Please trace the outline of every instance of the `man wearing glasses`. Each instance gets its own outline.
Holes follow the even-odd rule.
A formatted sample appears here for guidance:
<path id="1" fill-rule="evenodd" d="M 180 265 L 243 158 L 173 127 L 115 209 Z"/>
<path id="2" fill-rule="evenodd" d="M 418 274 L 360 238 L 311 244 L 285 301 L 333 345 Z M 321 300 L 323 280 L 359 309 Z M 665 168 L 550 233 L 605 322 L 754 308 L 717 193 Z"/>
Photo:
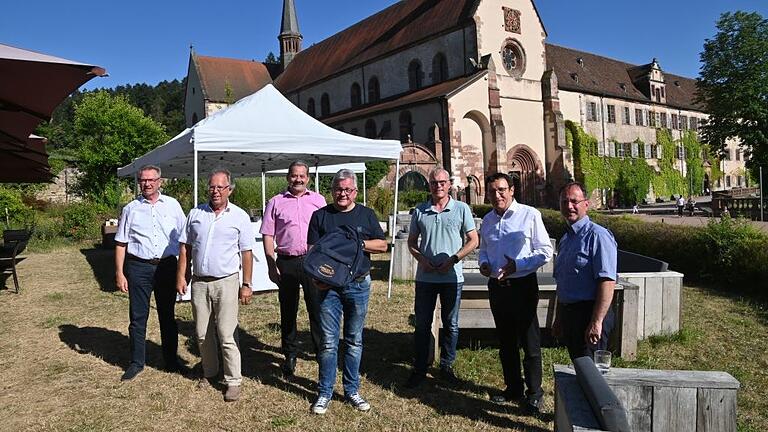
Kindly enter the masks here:
<path id="1" fill-rule="evenodd" d="M 179 252 L 178 239 L 186 217 L 177 200 L 160 192 L 162 182 L 160 167 L 148 165 L 139 169 L 139 183 L 142 194 L 123 208 L 115 237 L 116 246 L 115 253 L 116 285 L 119 290 L 129 295 L 129 335 L 131 358 L 129 366 L 121 377 L 122 381 L 132 380 L 143 370 L 145 363 L 146 330 L 149 314 L 151 294 L 154 290 L 161 337 L 165 371 L 185 373 L 185 368 L 179 364 L 177 355 L 178 331 L 175 316 L 176 292 L 174 288 L 176 263 Z"/>
<path id="2" fill-rule="evenodd" d="M 565 185 L 560 191 L 560 207 L 561 213 L 568 223 L 568 229 L 560 241 L 554 274 L 557 284 L 557 306 L 555 320 L 552 327 L 553 335 L 566 343 L 571 359 L 583 356 L 592 357 L 595 350 L 607 350 L 608 338 L 614 324 L 614 315 L 610 307 L 617 278 L 617 245 L 612 233 L 605 228 L 591 221 L 587 214 L 589 202 L 585 188 L 581 183 L 573 182 Z"/>
<path id="3" fill-rule="evenodd" d="M 468 205 L 450 197 L 449 192 L 451 186 L 449 173 L 443 169 L 435 169 L 428 175 L 431 199 L 417 206 L 412 214 L 408 244 L 409 250 L 418 263 L 415 286 L 415 328 L 414 339 L 415 355 L 413 372 L 406 383 L 407 388 L 415 388 L 424 381 L 428 367 L 427 363 L 430 345 L 430 333 L 437 297 L 440 297 L 443 329 L 440 342 L 440 378 L 454 385 L 459 381 L 451 368 L 456 356 L 456 346 L 458 338 L 458 319 L 461 295 L 464 280 L 461 260 L 478 246 L 478 236 L 471 210 Z"/>
<path id="4" fill-rule="evenodd" d="M 223 364 L 223 382 L 226 386 L 224 400 L 228 402 L 240 399 L 241 371 L 241 358 L 236 335 L 238 324 L 238 298 L 242 304 L 247 305 L 252 297 L 252 251 L 255 244 L 255 237 L 248 214 L 228 200 L 234 186 L 231 182 L 231 176 L 228 170 L 214 170 L 209 177 L 208 184 L 209 202 L 192 209 L 182 230 L 179 240 L 181 244 L 177 274 L 177 292 L 182 295 L 186 293 L 190 259 L 193 267 L 191 300 L 203 370 L 203 376 L 198 383 L 198 389 L 207 389 L 219 374 L 219 347 Z M 239 272 L 242 268 L 243 283 L 239 282 Z"/>
<path id="5" fill-rule="evenodd" d="M 346 225 L 355 228 L 363 239 L 364 256 L 360 272 L 352 282 L 345 287 L 337 288 L 315 281 L 316 285 L 320 291 L 319 295 L 320 323 L 322 338 L 318 354 L 319 371 L 318 386 L 318 396 L 310 410 L 316 414 L 325 414 L 332 397 L 336 376 L 340 331 L 343 317 L 343 343 L 345 347 L 343 363 L 343 384 L 345 400 L 360 411 L 370 411 L 370 405 L 359 393 L 360 380 L 359 371 L 363 348 L 362 338 L 371 285 L 370 270 L 370 254 L 386 252 L 387 246 L 384 233 L 374 213 L 370 208 L 354 203 L 357 196 L 357 179 L 355 173 L 347 168 L 337 171 L 332 181 L 333 203 L 314 212 L 311 217 L 307 239 L 309 247 L 317 242 L 322 236 L 338 227 Z"/>
<path id="6" fill-rule="evenodd" d="M 321 337 L 318 319 L 318 291 L 302 268 L 304 257 L 307 252 L 307 232 L 311 216 L 316 210 L 325 206 L 326 202 L 323 196 L 308 189 L 309 173 L 308 165 L 302 161 L 295 161 L 289 167 L 287 177 L 288 186 L 287 190 L 275 196 L 267 203 L 260 231 L 264 239 L 263 245 L 269 270 L 269 279 L 280 287 L 278 295 L 280 307 L 281 343 L 285 361 L 282 367 L 283 374 L 288 378 L 294 375 L 298 348 L 296 340 L 297 336 L 297 315 L 299 303 L 299 284 L 303 289 L 305 302 L 309 318 L 310 330 L 314 351 L 317 352 Z"/>
<path id="7" fill-rule="evenodd" d="M 500 356 L 506 388 L 501 394 L 492 397 L 493 402 L 519 401 L 523 408 L 531 414 L 538 414 L 543 404 L 542 371 L 539 322 L 537 317 L 538 291 L 537 269 L 549 261 L 553 254 L 553 249 L 539 211 L 534 208 L 517 202 L 514 198 L 514 186 L 510 175 L 497 173 L 486 178 L 486 191 L 493 208 L 483 219 L 480 231 L 481 241 L 479 258 L 480 272 L 488 277 L 489 301 L 500 343 Z M 524 381 L 521 375 L 520 348 L 524 351 L 523 365 Z"/>

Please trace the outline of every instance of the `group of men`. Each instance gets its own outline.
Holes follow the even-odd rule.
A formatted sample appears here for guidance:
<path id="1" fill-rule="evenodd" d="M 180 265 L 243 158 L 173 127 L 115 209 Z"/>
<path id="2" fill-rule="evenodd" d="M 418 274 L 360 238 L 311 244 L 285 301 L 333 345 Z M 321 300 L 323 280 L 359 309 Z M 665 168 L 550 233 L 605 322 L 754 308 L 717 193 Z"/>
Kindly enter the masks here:
<path id="1" fill-rule="evenodd" d="M 248 305 L 252 297 L 252 261 L 255 236 L 248 214 L 228 200 L 234 188 L 229 171 L 215 169 L 208 178 L 208 202 L 193 208 L 187 217 L 176 200 L 161 193 L 161 168 L 147 165 L 138 171 L 141 194 L 123 209 L 115 238 L 116 286 L 130 298 L 130 362 L 121 379 L 129 382 L 144 369 L 146 331 L 151 293 L 155 294 L 166 371 L 181 373 L 189 372 L 177 356 L 178 334 L 174 313 L 176 294 L 185 295 L 190 281 L 192 309 L 203 368 L 197 388 L 206 389 L 223 383 L 224 401 L 238 401 L 242 379 L 238 332 L 239 304 Z M 539 325 L 536 313 L 538 293 L 536 270 L 551 259 L 554 251 L 538 210 L 515 201 L 513 180 L 502 172 L 487 177 L 486 188 L 493 210 L 485 216 L 478 234 L 470 207 L 450 196 L 450 174 L 442 168 L 429 173 L 430 199 L 413 211 L 407 247 L 418 262 L 415 289 L 414 365 L 405 387 L 416 388 L 427 378 L 431 321 L 438 296 L 441 303 L 440 378 L 454 384 L 459 382 L 451 366 L 455 360 L 463 275 L 462 260 L 480 245 L 480 272 L 487 277 L 490 303 L 500 342 L 500 355 L 506 388 L 492 399 L 497 402 L 519 401 L 532 412 L 539 412 L 543 397 Z M 309 317 L 311 338 L 318 365 L 318 394 L 310 409 L 315 414 L 325 414 L 331 401 L 336 377 L 340 336 L 344 347 L 342 383 L 346 402 L 361 411 L 369 411 L 370 405 L 360 394 L 359 370 L 363 347 L 362 339 L 371 285 L 369 254 L 387 252 L 386 237 L 372 210 L 356 202 L 358 181 L 354 172 L 343 168 L 333 178 L 331 188 L 333 202 L 327 205 L 323 196 L 308 189 L 309 167 L 298 160 L 289 166 L 286 190 L 272 198 L 266 206 L 261 227 L 269 277 L 279 288 L 281 347 L 285 358 L 280 370 L 288 379 L 294 374 L 299 351 L 296 323 L 301 290 Z M 616 244 L 609 231 L 591 222 L 586 214 L 590 203 L 583 185 L 569 182 L 560 193 L 560 207 L 569 229 L 561 240 L 555 270 L 559 300 L 552 332 L 566 343 L 571 357 L 590 355 L 595 349 L 605 349 L 613 318 L 610 307 L 616 276 Z M 363 258 L 352 281 L 343 287 L 332 287 L 309 277 L 302 268 L 307 252 L 326 234 L 343 225 L 353 227 L 362 237 Z M 519 348 L 524 352 L 521 375 Z"/>

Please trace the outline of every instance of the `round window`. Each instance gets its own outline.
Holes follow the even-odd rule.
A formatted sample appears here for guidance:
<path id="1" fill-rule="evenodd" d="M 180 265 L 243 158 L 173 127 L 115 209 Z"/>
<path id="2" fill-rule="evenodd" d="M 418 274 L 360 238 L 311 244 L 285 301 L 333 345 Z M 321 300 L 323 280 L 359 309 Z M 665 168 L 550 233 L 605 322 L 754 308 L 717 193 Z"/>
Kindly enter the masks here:
<path id="1" fill-rule="evenodd" d="M 504 67 L 510 75 L 517 77 L 522 76 L 525 68 L 525 59 L 523 51 L 517 41 L 509 39 L 507 40 L 502 48 L 501 53 L 502 62 Z"/>

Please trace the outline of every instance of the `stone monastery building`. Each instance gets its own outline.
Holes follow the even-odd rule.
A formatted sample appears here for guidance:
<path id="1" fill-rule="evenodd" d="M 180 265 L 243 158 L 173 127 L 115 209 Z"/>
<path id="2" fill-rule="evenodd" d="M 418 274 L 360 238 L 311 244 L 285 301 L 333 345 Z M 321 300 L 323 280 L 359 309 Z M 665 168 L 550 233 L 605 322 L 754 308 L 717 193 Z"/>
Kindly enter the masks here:
<path id="1" fill-rule="evenodd" d="M 565 135 L 565 120 L 571 120 L 597 139 L 600 156 L 644 158 L 653 166 L 661 151 L 655 144 L 657 128 L 668 128 L 676 140 L 688 129 L 696 130 L 706 114 L 695 102 L 695 80 L 665 73 L 656 59 L 645 65 L 635 65 L 547 43 L 545 27 L 532 0 L 403 0 L 310 47 L 303 50 L 294 0 L 284 0 L 280 39 L 282 65 L 190 54 L 185 106 L 187 126 L 272 82 L 284 95 L 305 112 L 342 131 L 371 138 L 400 139 L 404 147 L 401 160 L 401 185 L 426 188 L 426 175 L 437 163 L 452 172 L 454 183 L 472 203 L 484 202 L 484 175 L 499 171 L 512 173 L 516 186 L 516 196 L 521 202 L 534 205 L 551 203 L 560 185 L 573 177 L 573 163 Z M 724 182 L 707 186 L 714 189 L 744 186 L 744 161 L 734 142 L 722 164 Z M 684 161 L 677 156 L 678 169 L 684 174 Z M 637 138 L 648 144 L 638 148 Z M 384 181 L 394 181 L 394 171 Z"/>

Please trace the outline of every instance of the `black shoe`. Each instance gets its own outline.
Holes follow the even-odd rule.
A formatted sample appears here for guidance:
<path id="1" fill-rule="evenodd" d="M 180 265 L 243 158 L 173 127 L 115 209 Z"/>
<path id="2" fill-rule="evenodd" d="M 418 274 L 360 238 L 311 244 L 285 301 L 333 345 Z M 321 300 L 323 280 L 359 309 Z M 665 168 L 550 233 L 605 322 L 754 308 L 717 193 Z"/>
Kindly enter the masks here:
<path id="1" fill-rule="evenodd" d="M 404 387 L 409 389 L 413 389 L 417 387 L 423 383 L 426 378 L 426 374 L 416 372 L 412 372 L 412 373 L 406 382 Z"/>
<path id="2" fill-rule="evenodd" d="M 296 357 L 292 355 L 288 355 L 281 367 L 282 372 L 285 377 L 291 377 L 295 374 L 296 361 Z"/>
<path id="3" fill-rule="evenodd" d="M 501 393 L 491 397 L 491 401 L 495 403 L 505 403 L 514 401 L 518 401 L 523 398 L 522 393 L 513 392 L 507 389 Z"/>
<path id="4" fill-rule="evenodd" d="M 451 366 L 447 366 L 440 369 L 440 378 L 447 383 L 453 385 L 457 385 L 461 383 L 461 381 L 455 374 Z"/>
<path id="5" fill-rule="evenodd" d="M 143 371 L 143 367 L 138 366 L 134 365 L 130 365 L 128 368 L 121 377 L 121 381 L 128 381 L 134 379 L 139 373 Z"/>
<path id="6" fill-rule="evenodd" d="M 523 407 L 526 412 L 531 415 L 539 415 L 543 406 L 543 397 L 539 397 L 537 398 L 533 397 L 529 397 L 524 400 Z"/>
<path id="7" fill-rule="evenodd" d="M 163 370 L 169 373 L 177 374 L 181 375 L 185 377 L 191 376 L 192 370 L 186 366 L 177 362 L 164 366 Z"/>

